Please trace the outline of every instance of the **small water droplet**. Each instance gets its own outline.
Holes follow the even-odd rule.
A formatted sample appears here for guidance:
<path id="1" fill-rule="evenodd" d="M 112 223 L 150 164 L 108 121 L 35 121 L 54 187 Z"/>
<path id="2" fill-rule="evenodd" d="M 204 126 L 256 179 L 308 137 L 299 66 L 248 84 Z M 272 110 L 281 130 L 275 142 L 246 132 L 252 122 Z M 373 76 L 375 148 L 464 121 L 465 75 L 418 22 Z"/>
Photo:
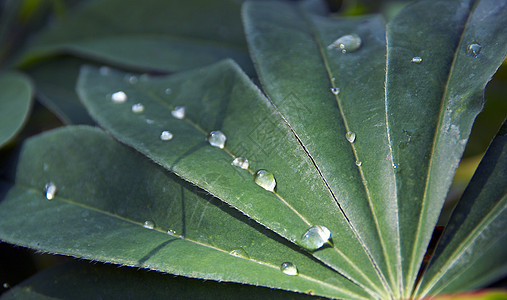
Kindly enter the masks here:
<path id="1" fill-rule="evenodd" d="M 154 229 L 155 227 L 155 225 L 153 221 L 148 220 L 144 222 L 143 227 L 147 228 L 148 229 Z"/>
<path id="2" fill-rule="evenodd" d="M 355 143 L 354 142 L 356 138 L 356 134 L 354 132 L 350 131 L 348 131 L 345 136 L 347 140 L 351 143 Z"/>
<path id="3" fill-rule="evenodd" d="M 315 225 L 311 227 L 303 234 L 299 243 L 302 247 L 308 250 L 313 251 L 321 248 L 324 244 L 328 242 L 331 237 L 331 232 L 327 227 L 319 225 Z"/>
<path id="4" fill-rule="evenodd" d="M 208 137 L 208 141 L 211 146 L 221 148 L 219 149 L 223 149 L 225 147 L 226 137 L 221 131 L 211 131 Z"/>
<path id="5" fill-rule="evenodd" d="M 166 93 L 164 94 L 168 94 L 167 95 L 171 93 L 171 89 L 170 88 L 166 88 L 164 92 Z"/>
<path id="6" fill-rule="evenodd" d="M 478 57 L 481 51 L 482 47 L 479 43 L 475 42 L 473 42 L 473 43 L 469 45 L 467 51 L 468 49 L 468 54 L 473 56 L 474 57 Z"/>
<path id="7" fill-rule="evenodd" d="M 340 89 L 338 88 L 332 88 L 330 89 L 331 91 L 334 95 L 338 95 L 340 91 Z"/>
<path id="8" fill-rule="evenodd" d="M 280 269 L 284 274 L 292 276 L 297 276 L 298 274 L 298 270 L 296 266 L 293 263 L 289 262 L 285 262 L 281 264 Z"/>
<path id="9" fill-rule="evenodd" d="M 109 67 L 105 66 L 102 66 L 99 68 L 99 72 L 102 76 L 106 76 L 110 74 L 110 70 L 111 71 Z"/>
<path id="10" fill-rule="evenodd" d="M 144 110 L 145 109 L 143 104 L 139 103 L 132 105 L 132 112 L 137 113 L 142 113 Z"/>
<path id="11" fill-rule="evenodd" d="M 135 84 L 139 81 L 138 80 L 137 76 L 133 75 L 127 75 L 127 81 L 131 84 Z"/>
<path id="12" fill-rule="evenodd" d="M 232 165 L 239 167 L 246 170 L 249 168 L 249 163 L 248 159 L 239 157 L 238 157 L 233 160 Z"/>
<path id="13" fill-rule="evenodd" d="M 173 139 L 174 135 L 169 131 L 162 131 L 161 136 L 160 134 L 160 139 L 164 141 L 168 141 Z"/>
<path id="14" fill-rule="evenodd" d="M 6 289 L 10 288 L 10 287 L 9 283 L 5 282 L 6 283 L 2 283 L 4 284 L 2 285 L 4 289 Z"/>
<path id="15" fill-rule="evenodd" d="M 358 167 L 362 165 L 362 162 L 358 160 L 356 160 L 355 164 L 357 165 L 355 166 L 359 166 Z"/>
<path id="16" fill-rule="evenodd" d="M 50 200 L 52 200 L 54 197 L 56 193 L 57 187 L 56 189 L 56 185 L 52 182 L 48 182 L 44 187 L 44 190 L 43 190 L 47 199 Z"/>
<path id="17" fill-rule="evenodd" d="M 418 64 L 422 62 L 422 58 L 418 56 L 414 57 L 413 57 L 411 61 L 412 62 Z"/>
<path id="18" fill-rule="evenodd" d="M 150 119 L 146 119 L 146 123 L 151 125 L 152 123 L 153 125 L 154 121 Z"/>
<path id="19" fill-rule="evenodd" d="M 113 93 L 111 97 L 112 101 L 116 103 L 123 103 L 127 100 L 127 96 L 125 92 L 121 91 L 120 91 Z"/>
<path id="20" fill-rule="evenodd" d="M 230 250 L 230 254 L 234 256 L 241 257 L 249 259 L 250 258 L 247 252 L 242 248 L 238 248 L 237 249 L 233 249 L 231 252 Z"/>
<path id="21" fill-rule="evenodd" d="M 186 111 L 185 110 L 185 106 L 176 106 L 171 112 L 172 116 L 178 119 L 183 119 L 185 116 Z"/>
<path id="22" fill-rule="evenodd" d="M 336 40 L 328 46 L 328 49 L 337 49 L 341 51 L 343 53 L 348 53 L 353 52 L 360 48 L 362 41 L 360 37 L 356 34 L 349 34 L 341 37 Z"/>
<path id="23" fill-rule="evenodd" d="M 274 175 L 269 171 L 262 169 L 260 169 L 253 175 L 255 183 L 265 189 L 269 191 L 273 192 L 276 186 L 276 181 Z"/>
<path id="24" fill-rule="evenodd" d="M 170 235 L 175 235 L 176 233 L 176 231 L 171 229 L 172 230 L 168 230 L 167 233 Z"/>
<path id="25" fill-rule="evenodd" d="M 143 74 L 139 76 L 139 80 L 145 82 L 149 79 L 149 74 L 143 73 L 145 74 Z"/>

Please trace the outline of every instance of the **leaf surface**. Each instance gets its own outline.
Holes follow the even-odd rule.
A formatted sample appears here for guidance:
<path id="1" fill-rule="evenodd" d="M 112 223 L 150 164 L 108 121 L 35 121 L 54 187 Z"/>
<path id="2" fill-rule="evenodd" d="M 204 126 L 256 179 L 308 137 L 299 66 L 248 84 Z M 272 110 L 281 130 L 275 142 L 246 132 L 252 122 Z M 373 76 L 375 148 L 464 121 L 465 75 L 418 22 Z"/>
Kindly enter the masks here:
<path id="1" fill-rule="evenodd" d="M 131 9 L 140 4 L 134 0 L 105 0 L 85 3 L 75 11 L 41 33 L 28 47 L 19 64 L 24 65 L 45 57 L 63 53 L 69 53 L 114 65 L 142 70 L 169 71 L 178 71 L 210 64 L 225 58 L 233 58 L 246 70 L 252 71 L 240 19 L 240 3 L 232 0 L 212 1 L 198 0 L 182 1 L 147 0 L 142 2 L 142 9 Z"/>
<path id="2" fill-rule="evenodd" d="M 506 172 L 507 160 L 507 125 L 504 125 L 490 146 L 456 208 L 441 238 L 430 263 L 419 286 L 419 295 L 443 293 L 452 293 L 476 288 L 488 283 L 506 274 L 507 270 L 507 256 L 505 250 L 507 246 L 506 230 L 507 224 L 507 176 Z"/>
<path id="3" fill-rule="evenodd" d="M 118 143 L 98 129 L 87 127 L 65 127 L 29 139 L 22 147 L 15 166 L 8 175 L 8 181 L 0 184 L 3 200 L 0 204 L 0 238 L 4 241 L 44 251 L 123 265 L 141 267 L 191 277 L 221 281 L 234 281 L 332 297 L 365 299 L 367 294 L 347 279 L 304 254 L 290 244 L 202 190 L 170 173 L 135 151 Z M 287 261 L 297 265 L 299 276 L 290 276 L 280 272 L 280 264 Z M 49 181 L 57 187 L 53 200 L 46 199 L 43 189 Z M 146 221 L 152 222 L 154 229 L 147 228 Z"/>
<path id="4" fill-rule="evenodd" d="M 312 253 L 316 257 L 362 286 L 373 290 L 381 284 L 369 259 L 343 216 L 314 166 L 278 113 L 256 87 L 232 61 L 228 60 L 206 68 L 165 77 L 151 77 L 132 85 L 126 82 L 122 72 L 114 72 L 107 76 L 101 76 L 99 70 L 91 68 L 83 68 L 78 84 L 78 94 L 96 121 L 120 140 L 136 149 L 179 176 L 199 186 L 294 243 L 300 243 L 302 235 L 311 225 L 323 225 L 331 230 L 335 247 L 324 247 Z M 258 169 L 265 169 L 273 173 L 277 184 L 275 192 L 270 192 L 255 184 L 252 176 Z M 210 146 L 206 139 L 208 132 L 220 129 L 227 138 L 225 149 Z M 246 171 L 230 164 L 237 157 L 245 157 L 251 162 Z M 176 119 L 170 115 L 176 106 L 185 106 L 187 114 L 184 119 Z M 110 96 L 117 91 L 123 91 L 129 99 L 124 103 L 113 103 Z M 160 136 L 165 129 L 175 134 L 171 141 L 161 141 Z M 141 103 L 145 109 L 140 113 L 133 113 L 132 106 Z M 171 91 L 168 96 L 165 92 L 168 87 Z"/>
<path id="5" fill-rule="evenodd" d="M 0 147 L 4 145 L 16 135 L 22 127 L 25 122 L 30 110 L 32 102 L 33 90 L 32 86 L 28 78 L 22 74 L 17 72 L 9 71 L 0 73 Z"/>

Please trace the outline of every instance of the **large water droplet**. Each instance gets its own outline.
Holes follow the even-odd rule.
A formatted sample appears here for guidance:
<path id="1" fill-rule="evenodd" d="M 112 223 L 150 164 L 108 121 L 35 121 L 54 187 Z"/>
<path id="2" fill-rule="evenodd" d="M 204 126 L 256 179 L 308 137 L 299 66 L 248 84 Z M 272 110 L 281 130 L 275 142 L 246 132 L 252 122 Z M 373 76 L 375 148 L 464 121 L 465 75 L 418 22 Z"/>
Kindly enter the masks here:
<path id="1" fill-rule="evenodd" d="M 331 91 L 334 95 L 338 95 L 340 91 L 340 89 L 338 88 L 332 88 L 330 89 Z"/>
<path id="2" fill-rule="evenodd" d="M 57 187 L 56 189 L 56 185 L 52 182 L 48 182 L 44 187 L 44 190 L 43 190 L 47 199 L 50 200 L 52 200 L 54 197 L 56 193 Z"/>
<path id="3" fill-rule="evenodd" d="M 280 265 L 280 269 L 284 274 L 292 276 L 297 276 L 298 274 L 298 270 L 296 266 L 293 263 L 289 262 L 285 262 Z"/>
<path id="4" fill-rule="evenodd" d="M 256 172 L 253 176 L 254 176 L 254 180 L 256 184 L 269 191 L 273 192 L 276 186 L 276 181 L 274 175 L 269 171 L 262 169 Z"/>
<path id="5" fill-rule="evenodd" d="M 469 45 L 467 50 L 469 55 L 472 55 L 474 57 L 478 57 L 481 51 L 482 47 L 479 43 L 475 42 L 473 42 L 473 43 Z"/>
<path id="6" fill-rule="evenodd" d="M 208 141 L 211 146 L 221 148 L 219 149 L 223 149 L 225 147 L 226 137 L 221 131 L 211 131 L 208 137 Z"/>
<path id="7" fill-rule="evenodd" d="M 330 237 L 331 239 L 331 234 L 330 230 L 326 227 L 321 225 L 314 225 L 307 230 L 301 237 L 299 244 L 304 248 L 308 250 L 313 251 L 318 249 L 322 247 L 325 243 L 329 242 Z"/>
<path id="8" fill-rule="evenodd" d="M 178 119 L 183 119 L 185 116 L 185 107 L 183 106 L 176 106 L 171 112 L 172 116 Z"/>
<path id="9" fill-rule="evenodd" d="M 242 248 L 238 248 L 231 251 L 230 250 L 230 254 L 234 256 L 241 257 L 249 259 L 250 258 L 247 252 Z"/>
<path id="10" fill-rule="evenodd" d="M 418 64 L 422 62 L 422 58 L 418 56 L 414 57 L 413 57 L 411 61 L 411 62 L 416 63 Z"/>
<path id="11" fill-rule="evenodd" d="M 346 139 L 351 143 L 353 143 L 354 142 L 356 138 L 356 134 L 354 132 L 350 131 L 349 130 L 346 134 Z"/>
<path id="12" fill-rule="evenodd" d="M 248 159 L 239 157 L 238 157 L 233 160 L 232 165 L 239 167 L 242 169 L 246 169 L 245 170 L 249 168 L 249 163 Z"/>
<path id="13" fill-rule="evenodd" d="M 357 34 L 349 34 L 341 37 L 336 40 L 331 44 L 328 47 L 328 49 L 338 49 L 343 53 L 348 53 L 353 52 L 360 48 L 362 40 L 361 39 Z"/>
<path id="14" fill-rule="evenodd" d="M 160 139 L 164 141 L 167 141 L 172 140 L 174 135 L 169 131 L 162 131 L 161 136 L 160 134 Z"/>
<path id="15" fill-rule="evenodd" d="M 142 113 L 144 110 L 145 109 L 143 104 L 139 103 L 132 105 L 132 112 L 137 113 Z"/>
<path id="16" fill-rule="evenodd" d="M 355 164 L 357 165 L 355 166 L 359 166 L 358 167 L 362 165 L 362 161 L 356 160 Z"/>
<path id="17" fill-rule="evenodd" d="M 126 93 L 122 91 L 118 91 L 118 92 L 113 93 L 111 97 L 111 100 L 116 103 L 122 103 L 126 101 L 127 99 L 127 97 Z"/>
<path id="18" fill-rule="evenodd" d="M 147 228 L 148 229 L 154 229 L 155 227 L 155 225 L 153 221 L 148 220 L 143 223 L 143 227 Z"/>

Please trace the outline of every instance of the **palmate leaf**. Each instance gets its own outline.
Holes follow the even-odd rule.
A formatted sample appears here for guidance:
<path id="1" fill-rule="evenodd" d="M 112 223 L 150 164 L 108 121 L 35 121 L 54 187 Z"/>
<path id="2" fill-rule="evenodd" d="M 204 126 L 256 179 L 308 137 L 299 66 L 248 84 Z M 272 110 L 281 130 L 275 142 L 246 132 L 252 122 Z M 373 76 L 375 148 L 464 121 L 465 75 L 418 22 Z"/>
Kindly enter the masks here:
<path id="1" fill-rule="evenodd" d="M 120 268 L 116 266 L 97 264 L 93 265 L 85 262 L 70 262 L 43 271 L 14 287 L 2 296 L 1 300 L 16 299 L 107 299 L 113 298 L 132 299 L 141 299 L 145 298 L 156 299 L 170 298 L 175 299 L 232 299 L 240 297 L 244 299 L 315 299 L 307 295 L 292 293 L 285 291 L 228 283 L 219 283 L 211 281 L 205 281 L 172 276 L 144 270 L 135 270 L 131 268 Z"/>
<path id="2" fill-rule="evenodd" d="M 22 66 L 45 57 L 63 53 L 70 54 L 132 69 L 163 71 L 178 71 L 206 65 L 228 57 L 235 59 L 248 73 L 254 73 L 248 55 L 240 17 L 240 3 L 233 0 L 210 1 L 200 0 L 179 1 L 151 0 L 143 1 L 141 7 L 136 0 L 107 0 L 87 2 L 36 37 L 27 47 L 19 62 Z"/>
<path id="3" fill-rule="evenodd" d="M 429 294 L 448 293 L 473 289 L 482 285 L 486 284 L 507 273 L 507 247 L 507 241 L 505 228 L 507 228 L 507 180 L 506 172 L 507 160 L 507 125 L 504 124 L 497 136 L 493 141 L 485 155 L 473 178 L 463 195 L 453 214 L 419 286 L 418 296 Z"/>
<path id="4" fill-rule="evenodd" d="M 15 136 L 17 132 L 21 129 L 29 113 L 32 103 L 33 89 L 32 85 L 27 77 L 20 73 L 12 71 L 0 73 L 0 148 Z"/>
<path id="5" fill-rule="evenodd" d="M 21 149 L 14 166 L 7 175 L 8 181 L 0 182 L 0 189 L 3 200 L 0 204 L 0 235 L 2 240 L 38 250 L 130 266 L 135 266 L 192 277 L 222 281 L 233 281 L 340 298 L 366 299 L 368 294 L 345 278 L 302 253 L 290 244 L 200 189 L 182 180 L 131 149 L 118 143 L 100 130 L 89 127 L 68 127 L 49 132 L 27 140 Z M 284 275 L 279 266 L 285 262 L 296 264 L 299 276 Z M 42 188 L 51 181 L 57 187 L 53 200 L 47 200 Z M 153 222 L 154 229 L 147 228 L 145 221 Z"/>
<path id="6" fill-rule="evenodd" d="M 244 6 L 243 13 L 249 46 L 264 89 L 304 145 L 349 219 L 392 287 L 394 297 L 410 297 L 417 273 L 449 186 L 467 140 L 473 120 L 482 107 L 482 95 L 484 87 L 507 53 L 506 36 L 505 1 L 421 1 L 405 7 L 388 25 L 385 36 L 376 17 L 350 20 L 324 18 L 308 13 L 296 5 L 285 3 L 250 2 Z M 329 46 L 340 36 L 356 33 L 363 41 L 361 48 L 351 53 L 342 53 Z M 285 101 L 285 92 L 289 90 L 307 112 L 303 114 Z M 342 142 L 348 130 L 356 133 L 356 141 L 348 145 Z M 331 88 L 339 89 L 338 95 L 329 92 Z M 423 62 L 413 61 L 414 57 L 421 57 Z M 354 169 L 354 161 L 361 162 Z"/>
<path id="7" fill-rule="evenodd" d="M 325 247 L 311 254 L 375 295 L 375 290 L 381 290 L 381 283 L 368 257 L 343 216 L 310 160 L 281 117 L 237 65 L 229 60 L 209 67 L 166 77 L 154 77 L 132 84 L 125 80 L 125 73 L 112 71 L 109 75 L 101 75 L 99 69 L 87 67 L 83 69 L 77 87 L 79 96 L 97 122 L 113 134 L 116 138 L 140 151 L 161 165 L 187 180 L 199 186 L 290 241 L 300 245 L 303 233 L 312 225 L 323 225 L 330 229 L 333 235 L 334 247 Z M 255 184 L 252 174 L 259 169 L 266 169 L 274 174 L 277 183 L 276 192 L 270 192 Z M 207 134 L 213 130 L 221 130 L 228 138 L 224 149 L 213 147 L 206 141 Z M 247 171 L 231 165 L 235 157 L 245 157 L 251 162 Z M 178 119 L 171 116 L 172 109 L 184 105 L 187 113 L 184 119 Z M 110 96 L 117 91 L 123 91 L 129 99 L 123 103 L 115 103 Z M 175 137 L 169 141 L 161 141 L 160 136 L 162 131 L 170 131 Z M 143 104 L 144 111 L 135 114 L 133 110 L 137 104 Z M 165 92 L 168 88 L 172 91 L 168 96 Z"/>

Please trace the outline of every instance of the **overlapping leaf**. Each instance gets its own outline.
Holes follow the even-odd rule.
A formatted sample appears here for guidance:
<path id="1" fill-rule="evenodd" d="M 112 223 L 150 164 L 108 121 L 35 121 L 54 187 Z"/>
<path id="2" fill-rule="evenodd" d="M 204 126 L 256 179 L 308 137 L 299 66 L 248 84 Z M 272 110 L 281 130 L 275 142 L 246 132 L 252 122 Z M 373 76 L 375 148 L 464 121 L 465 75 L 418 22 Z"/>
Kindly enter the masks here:
<path id="1" fill-rule="evenodd" d="M 108 0 L 87 2 L 36 37 L 28 46 L 20 61 L 21 66 L 45 57 L 65 53 L 69 53 L 115 65 L 142 70 L 177 71 L 203 66 L 225 58 L 233 58 L 246 70 L 252 72 L 240 19 L 240 3 L 232 0 L 213 1 L 197 0 L 182 1 L 146 0 L 140 5 L 136 0 Z"/>
<path id="2" fill-rule="evenodd" d="M 233 281 L 341 298 L 364 298 L 368 295 L 360 288 L 330 269 L 301 253 L 291 245 L 198 188 L 180 179 L 131 149 L 121 145 L 99 130 L 87 127 L 66 127 L 30 139 L 23 145 L 14 168 L 10 171 L 7 182 L 1 182 L 0 190 L 4 199 L 0 205 L 0 235 L 4 241 L 40 250 L 94 260 L 141 267 L 193 277 L 223 281 Z M 282 262 L 290 262 L 297 265 L 299 276 L 284 275 L 280 269 Z M 47 200 L 42 188 L 51 181 L 57 187 L 53 200 Z M 145 221 L 152 222 L 154 229 L 147 228 Z"/>

